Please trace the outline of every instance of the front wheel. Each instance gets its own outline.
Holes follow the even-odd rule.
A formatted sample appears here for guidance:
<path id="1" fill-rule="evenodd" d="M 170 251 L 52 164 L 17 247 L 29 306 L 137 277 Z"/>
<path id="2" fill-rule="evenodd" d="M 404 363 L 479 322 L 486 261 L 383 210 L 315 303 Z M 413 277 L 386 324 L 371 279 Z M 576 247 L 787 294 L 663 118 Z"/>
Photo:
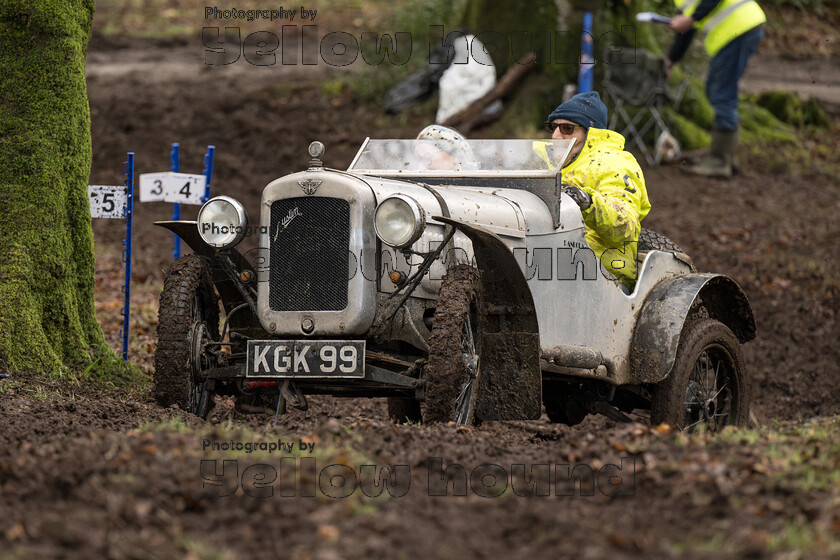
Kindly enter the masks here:
<path id="1" fill-rule="evenodd" d="M 426 370 L 426 398 L 424 416 L 425 422 L 444 422 L 453 421 L 459 426 L 471 425 L 476 422 L 475 412 L 478 393 L 481 389 L 481 346 L 479 322 L 480 318 L 480 290 L 479 271 L 467 265 L 458 265 L 448 272 L 441 285 L 429 343 L 429 360 Z"/>
<path id="2" fill-rule="evenodd" d="M 213 404 L 212 382 L 204 380 L 202 371 L 216 366 L 215 350 L 219 347 L 213 347 L 210 343 L 218 340 L 219 314 L 219 302 L 210 274 L 207 260 L 197 255 L 188 255 L 175 262 L 166 273 L 159 309 L 159 322 L 157 327 L 158 343 L 155 356 L 154 391 L 156 400 L 163 406 L 175 405 L 202 418 L 206 417 Z"/>
<path id="3" fill-rule="evenodd" d="M 687 431 L 703 426 L 712 431 L 718 431 L 727 425 L 743 426 L 747 424 L 749 416 L 750 390 L 739 341 L 727 326 L 714 319 L 698 319 L 687 323 L 682 333 L 673 369 L 669 377 L 654 387 L 651 405 L 651 419 L 653 423 L 666 422 Z"/>

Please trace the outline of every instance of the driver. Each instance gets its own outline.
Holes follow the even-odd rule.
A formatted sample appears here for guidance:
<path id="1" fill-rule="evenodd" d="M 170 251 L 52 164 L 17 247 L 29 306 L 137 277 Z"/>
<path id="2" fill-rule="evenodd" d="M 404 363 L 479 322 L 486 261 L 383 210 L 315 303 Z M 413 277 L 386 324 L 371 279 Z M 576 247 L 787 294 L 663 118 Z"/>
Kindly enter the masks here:
<path id="1" fill-rule="evenodd" d="M 417 140 L 427 140 L 427 142 L 417 142 L 413 154 L 422 162 L 424 169 L 446 171 L 457 171 L 477 168 L 473 152 L 466 139 L 457 130 L 439 125 L 429 125 L 418 134 Z"/>
<path id="2" fill-rule="evenodd" d="M 605 268 L 631 290 L 635 285 L 637 273 L 636 266 L 637 244 L 641 227 L 640 222 L 651 209 L 642 172 L 635 158 L 624 149 L 625 141 L 623 136 L 607 129 L 607 110 L 598 93 L 593 91 L 576 95 L 556 108 L 548 117 L 544 128 L 556 139 L 575 139 L 575 143 L 562 166 L 562 189 L 580 206 L 586 229 L 586 240 Z"/>

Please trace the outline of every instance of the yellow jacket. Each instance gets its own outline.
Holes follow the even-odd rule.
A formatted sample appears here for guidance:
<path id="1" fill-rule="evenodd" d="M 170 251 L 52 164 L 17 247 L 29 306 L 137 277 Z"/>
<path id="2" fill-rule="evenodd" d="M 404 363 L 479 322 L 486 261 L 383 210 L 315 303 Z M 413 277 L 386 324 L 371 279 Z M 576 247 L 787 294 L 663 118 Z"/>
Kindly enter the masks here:
<path id="1" fill-rule="evenodd" d="M 592 205 L 582 213 L 586 227 L 586 241 L 604 266 L 631 290 L 634 286 L 637 274 L 636 265 L 637 243 L 641 227 L 640 222 L 649 212 L 651 207 L 646 190 L 642 172 L 635 158 L 624 149 L 625 138 L 616 132 L 604 129 L 589 128 L 584 146 L 576 158 L 562 169 L 562 181 L 579 187 L 592 197 Z"/>
<path id="2" fill-rule="evenodd" d="M 701 31 L 705 32 L 704 47 L 710 56 L 715 56 L 723 47 L 736 38 L 753 29 L 766 21 L 766 15 L 755 0 L 722 0 L 718 6 L 702 19 L 694 24 Z M 701 0 L 673 0 L 676 6 L 685 16 L 692 16 Z"/>

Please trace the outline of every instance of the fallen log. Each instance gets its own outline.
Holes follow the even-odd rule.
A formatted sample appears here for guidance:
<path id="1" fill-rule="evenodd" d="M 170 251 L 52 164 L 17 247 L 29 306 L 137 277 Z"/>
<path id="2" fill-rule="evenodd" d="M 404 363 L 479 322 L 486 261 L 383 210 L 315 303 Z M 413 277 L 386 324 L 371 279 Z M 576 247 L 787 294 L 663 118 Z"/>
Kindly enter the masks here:
<path id="1" fill-rule="evenodd" d="M 461 132 L 466 132 L 478 124 L 484 122 L 481 114 L 483 110 L 496 100 L 505 95 L 535 67 L 535 56 L 532 51 L 522 56 L 504 75 L 492 90 L 468 106 L 447 118 L 441 125 L 456 127 L 460 126 Z"/>

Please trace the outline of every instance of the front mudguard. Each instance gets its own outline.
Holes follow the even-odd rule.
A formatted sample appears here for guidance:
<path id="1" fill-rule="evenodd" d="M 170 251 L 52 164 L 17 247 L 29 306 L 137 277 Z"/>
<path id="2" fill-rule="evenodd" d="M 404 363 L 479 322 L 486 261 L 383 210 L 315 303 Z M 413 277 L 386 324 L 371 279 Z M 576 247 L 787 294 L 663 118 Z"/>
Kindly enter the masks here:
<path id="1" fill-rule="evenodd" d="M 170 230 L 183 240 L 195 253 L 212 260 L 216 257 L 218 250 L 204 242 L 199 233 L 198 226 L 196 221 L 157 221 L 154 225 Z M 236 249 L 227 249 L 231 254 L 239 257 L 231 259 L 235 262 L 244 259 Z"/>
<path id="2" fill-rule="evenodd" d="M 197 254 L 210 259 L 213 280 L 224 306 L 226 312 L 230 313 L 233 308 L 247 302 L 242 293 L 243 285 L 237 274 L 245 270 L 251 271 L 252 282 L 256 280 L 256 272 L 250 262 L 236 249 L 228 249 L 224 250 L 224 256 L 230 259 L 233 269 L 229 266 L 225 266 L 219 261 L 223 257 L 222 252 L 204 242 L 198 231 L 197 222 L 193 221 L 157 221 L 155 225 L 168 229 L 177 235 Z M 254 323 L 246 314 L 235 315 L 231 322 L 231 327 L 244 326 L 250 326 Z"/>
<path id="3" fill-rule="evenodd" d="M 512 252 L 497 235 L 479 226 L 444 217 L 433 217 L 437 221 L 450 225 L 462 231 L 472 242 L 476 263 L 481 275 L 486 329 L 480 335 L 483 340 L 481 354 L 482 379 L 476 407 L 476 416 L 485 420 L 508 420 L 537 419 L 541 416 L 542 388 L 539 331 L 533 299 L 527 282 Z"/>
<path id="4" fill-rule="evenodd" d="M 637 380 L 643 383 L 657 383 L 663 380 L 670 374 L 674 364 L 682 330 L 690 314 L 701 307 L 705 308 L 710 318 L 716 319 L 730 328 L 742 344 L 755 338 L 756 328 L 753 312 L 746 296 L 738 284 L 727 276 L 709 273 L 700 274 L 696 273 L 668 278 L 658 283 L 647 296 L 634 332 L 630 358 L 631 372 Z"/>

